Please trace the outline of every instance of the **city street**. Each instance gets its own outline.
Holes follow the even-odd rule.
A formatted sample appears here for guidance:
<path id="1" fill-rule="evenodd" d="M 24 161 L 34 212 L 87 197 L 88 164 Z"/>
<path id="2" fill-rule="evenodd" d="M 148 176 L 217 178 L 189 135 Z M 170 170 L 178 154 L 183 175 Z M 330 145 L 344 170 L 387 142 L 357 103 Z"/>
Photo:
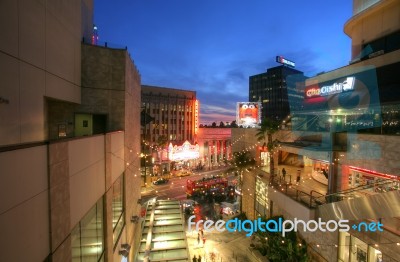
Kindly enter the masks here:
<path id="1" fill-rule="evenodd" d="M 152 184 L 143 191 L 142 189 L 142 203 L 144 203 L 149 199 L 156 197 L 159 199 L 165 199 L 186 200 L 186 182 L 188 179 L 193 180 L 199 180 L 205 177 L 205 178 L 222 174 L 228 168 L 220 168 L 222 169 L 213 170 L 209 171 L 197 172 L 190 176 L 182 177 L 175 177 L 171 178 L 167 184 L 157 185 Z M 229 175 L 227 178 L 229 182 L 235 179 L 234 175 Z"/>

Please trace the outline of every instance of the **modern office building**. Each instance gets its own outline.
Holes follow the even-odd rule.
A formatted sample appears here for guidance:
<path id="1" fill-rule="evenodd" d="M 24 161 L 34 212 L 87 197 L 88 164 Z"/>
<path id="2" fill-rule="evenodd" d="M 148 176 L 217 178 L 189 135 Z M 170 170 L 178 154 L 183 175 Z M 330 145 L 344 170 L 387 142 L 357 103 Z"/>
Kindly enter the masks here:
<path id="1" fill-rule="evenodd" d="M 287 90 L 288 86 L 286 82 L 287 76 L 292 75 L 298 75 L 303 76 L 303 72 L 300 71 L 286 65 L 279 66 L 267 69 L 267 72 L 255 75 L 249 77 L 249 102 L 262 102 L 262 111 L 261 115 L 262 119 L 268 118 L 280 121 L 286 118 L 290 113 L 289 101 L 291 93 Z"/>
<path id="2" fill-rule="evenodd" d="M 140 237 L 137 233 L 140 228 L 137 218 L 140 214 L 140 185 L 140 140 L 139 116 L 140 112 L 140 76 L 126 49 L 115 49 L 89 45 L 82 43 L 82 38 L 91 41 L 93 22 L 93 3 L 89 0 L 67 1 L 29 1 L 22 4 L 17 1 L 1 1 L 0 6 L 0 72 L 2 80 L 0 84 L 0 164 L 1 168 L 0 187 L 1 202 L 0 207 L 0 261 L 114 261 L 133 260 L 134 249 L 138 248 Z"/>

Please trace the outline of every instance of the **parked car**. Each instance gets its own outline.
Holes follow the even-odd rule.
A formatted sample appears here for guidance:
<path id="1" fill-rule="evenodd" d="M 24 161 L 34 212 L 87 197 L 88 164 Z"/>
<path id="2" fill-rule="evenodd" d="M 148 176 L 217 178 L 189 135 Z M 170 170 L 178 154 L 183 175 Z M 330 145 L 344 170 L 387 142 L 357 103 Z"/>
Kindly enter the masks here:
<path id="1" fill-rule="evenodd" d="M 153 181 L 154 186 L 155 185 L 159 185 L 168 183 L 169 180 L 164 178 L 160 178 L 155 181 Z"/>

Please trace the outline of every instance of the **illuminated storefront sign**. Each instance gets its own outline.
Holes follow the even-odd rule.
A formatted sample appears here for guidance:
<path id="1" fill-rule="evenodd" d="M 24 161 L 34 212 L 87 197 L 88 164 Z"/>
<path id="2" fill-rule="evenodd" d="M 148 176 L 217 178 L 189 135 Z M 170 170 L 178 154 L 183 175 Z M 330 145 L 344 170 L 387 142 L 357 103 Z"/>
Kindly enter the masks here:
<path id="1" fill-rule="evenodd" d="M 169 160 L 176 161 L 188 160 L 195 159 L 199 158 L 199 146 L 198 144 L 194 145 L 192 145 L 187 141 L 185 141 L 182 146 L 173 146 L 172 143 L 169 144 L 168 153 Z"/>
<path id="2" fill-rule="evenodd" d="M 195 102 L 195 121 L 194 119 L 195 123 L 193 124 L 195 124 L 194 129 L 196 135 L 198 133 L 199 113 L 199 102 L 197 99 Z"/>
<path id="3" fill-rule="evenodd" d="M 306 88 L 305 93 L 306 98 L 311 98 L 316 97 L 327 96 L 344 92 L 352 90 L 354 90 L 355 77 L 348 77 L 344 79 L 344 80 L 336 82 L 330 85 L 325 85 L 321 87 L 317 86 L 313 86 Z"/>
<path id="4" fill-rule="evenodd" d="M 276 62 L 287 65 L 294 68 L 295 67 L 295 63 L 292 61 L 286 59 L 282 56 L 276 56 Z"/>
<path id="5" fill-rule="evenodd" d="M 236 121 L 239 126 L 248 127 L 255 127 L 260 123 L 261 115 L 261 103 L 259 102 L 238 102 L 237 105 L 237 114 Z"/>
<path id="6" fill-rule="evenodd" d="M 400 182 L 400 176 L 393 175 L 380 173 L 375 171 L 361 168 L 352 166 L 349 166 L 349 169 L 361 172 L 368 174 L 370 174 L 374 176 L 386 179 L 397 180 L 399 180 Z"/>

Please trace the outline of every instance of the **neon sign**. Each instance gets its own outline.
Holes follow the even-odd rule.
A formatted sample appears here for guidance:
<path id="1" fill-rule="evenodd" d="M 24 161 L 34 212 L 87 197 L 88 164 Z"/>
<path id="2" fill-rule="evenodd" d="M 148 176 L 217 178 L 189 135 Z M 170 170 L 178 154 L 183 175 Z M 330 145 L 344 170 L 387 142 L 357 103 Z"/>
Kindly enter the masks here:
<path id="1" fill-rule="evenodd" d="M 295 63 L 292 61 L 286 59 L 282 56 L 276 56 L 276 62 L 287 65 L 294 68 L 295 67 Z"/>
<path id="2" fill-rule="evenodd" d="M 198 129 L 199 115 L 199 101 L 197 100 L 195 100 L 195 118 L 194 123 L 195 121 L 194 125 L 195 123 L 194 129 L 196 135 L 198 133 Z"/>
<path id="3" fill-rule="evenodd" d="M 182 146 L 173 146 L 170 142 L 168 149 L 168 156 L 169 160 L 176 161 L 188 160 L 195 159 L 199 158 L 199 146 L 198 144 L 194 145 L 192 145 L 187 141 L 185 141 Z"/>
<path id="4" fill-rule="evenodd" d="M 332 85 L 327 85 L 320 87 L 316 86 L 318 87 L 313 86 L 308 88 L 305 90 L 305 94 L 306 98 L 310 98 L 323 96 L 327 96 L 344 92 L 352 90 L 354 90 L 355 77 L 347 77 L 345 80 L 333 83 Z"/>

